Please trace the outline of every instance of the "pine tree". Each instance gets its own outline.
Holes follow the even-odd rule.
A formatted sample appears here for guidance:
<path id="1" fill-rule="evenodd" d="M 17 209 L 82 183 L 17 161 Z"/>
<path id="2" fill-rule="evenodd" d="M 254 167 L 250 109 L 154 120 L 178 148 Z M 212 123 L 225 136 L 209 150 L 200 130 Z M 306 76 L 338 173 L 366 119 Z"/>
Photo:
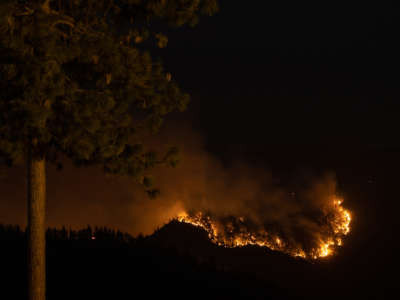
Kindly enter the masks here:
<path id="1" fill-rule="evenodd" d="M 79 166 L 99 165 L 106 173 L 129 175 L 145 186 L 150 196 L 156 193 L 147 174 L 149 169 L 160 163 L 175 163 L 176 148 L 160 156 L 146 148 L 143 137 L 147 132 L 156 133 L 168 113 L 185 109 L 189 97 L 179 89 L 175 81 L 163 69 L 161 64 L 153 61 L 146 48 L 154 44 L 161 48 L 167 45 L 167 36 L 152 29 L 165 23 L 172 26 L 195 25 L 201 14 L 211 15 L 217 11 L 217 0 L 2 0 L 0 6 L 0 154 L 9 165 L 25 161 L 27 166 L 28 192 L 29 299 L 45 300 L 45 219 L 46 163 L 60 164 L 60 157 L 67 157 Z"/>

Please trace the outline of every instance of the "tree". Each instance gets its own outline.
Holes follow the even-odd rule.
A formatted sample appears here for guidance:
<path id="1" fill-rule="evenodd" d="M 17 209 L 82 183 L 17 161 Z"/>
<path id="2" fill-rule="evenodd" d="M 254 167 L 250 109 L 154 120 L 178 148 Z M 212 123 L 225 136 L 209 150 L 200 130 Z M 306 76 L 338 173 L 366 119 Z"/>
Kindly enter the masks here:
<path id="1" fill-rule="evenodd" d="M 5 162 L 10 165 L 25 161 L 27 165 L 28 192 L 29 299 L 45 300 L 45 216 L 46 162 L 60 164 L 60 157 L 67 157 L 80 166 L 99 165 L 106 173 L 129 175 L 145 186 L 151 196 L 157 192 L 152 188 L 148 170 L 160 163 L 175 163 L 176 149 L 171 149 L 161 156 L 145 147 L 143 136 L 149 132 L 156 133 L 168 112 L 184 110 L 188 102 L 188 96 L 180 90 L 170 75 L 163 70 L 161 63 L 153 61 L 146 49 L 155 43 L 158 47 L 166 47 L 167 37 L 154 29 L 167 24 L 172 26 L 195 25 L 202 14 L 211 15 L 217 11 L 217 0 L 3 0 L 0 4 L 0 154 Z"/>

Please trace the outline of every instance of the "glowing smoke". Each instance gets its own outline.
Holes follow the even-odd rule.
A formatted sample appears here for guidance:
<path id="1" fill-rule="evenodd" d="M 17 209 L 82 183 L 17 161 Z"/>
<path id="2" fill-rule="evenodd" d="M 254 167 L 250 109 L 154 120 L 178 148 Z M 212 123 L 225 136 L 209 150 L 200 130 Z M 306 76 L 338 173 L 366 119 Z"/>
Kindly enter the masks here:
<path id="1" fill-rule="evenodd" d="M 139 233 L 150 234 L 158 227 L 185 212 L 189 214 L 201 212 L 205 215 L 211 216 L 216 223 L 225 226 L 230 223 L 234 225 L 232 230 L 246 231 L 254 235 L 267 230 L 275 238 L 274 247 L 279 248 L 279 244 L 285 245 L 286 249 L 301 249 L 310 254 L 317 246 L 322 253 L 329 253 L 342 242 L 343 231 L 335 233 L 335 220 L 339 220 L 336 214 L 339 206 L 333 201 L 338 194 L 334 177 L 329 175 L 316 179 L 310 178 L 301 185 L 289 190 L 276 184 L 276 176 L 261 168 L 252 167 L 242 162 L 226 167 L 217 159 L 204 150 L 200 137 L 191 131 L 173 128 L 164 135 L 169 144 L 179 146 L 182 152 L 181 161 L 177 168 L 160 168 L 154 172 L 155 183 L 161 190 L 161 195 L 155 199 L 149 199 L 141 188 L 128 179 L 117 179 L 104 176 L 96 169 L 77 169 L 67 165 L 64 171 L 56 172 L 53 168 L 49 168 L 48 207 L 48 225 L 52 226 L 71 225 L 75 227 L 82 227 L 88 224 L 118 228 L 135 235 Z M 8 212 L 0 217 L 0 222 L 25 224 L 25 206 L 24 169 L 14 169 L 2 184 L 4 202 L 0 203 L 0 211 Z M 158 141 L 153 144 L 154 150 L 162 150 L 164 144 Z"/>

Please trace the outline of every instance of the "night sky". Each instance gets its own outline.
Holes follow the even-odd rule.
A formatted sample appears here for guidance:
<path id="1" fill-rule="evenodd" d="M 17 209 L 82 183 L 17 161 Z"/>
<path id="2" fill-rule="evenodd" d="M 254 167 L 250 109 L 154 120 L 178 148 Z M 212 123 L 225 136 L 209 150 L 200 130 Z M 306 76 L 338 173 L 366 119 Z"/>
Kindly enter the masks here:
<path id="1" fill-rule="evenodd" d="M 335 174 L 340 191 L 345 195 L 346 206 L 355 214 L 354 227 L 348 243 L 353 245 L 352 255 L 359 257 L 360 265 L 367 261 L 376 274 L 395 267 L 395 235 L 398 229 L 400 150 L 398 131 L 400 127 L 399 44 L 400 15 L 399 4 L 394 1 L 358 2 L 354 1 L 222 1 L 220 12 L 212 18 L 202 18 L 198 27 L 173 30 L 169 33 L 169 46 L 153 52 L 162 59 L 166 68 L 183 89 L 193 96 L 188 111 L 167 118 L 166 125 L 193 128 L 194 136 L 202 141 L 205 151 L 228 167 L 238 161 L 267 170 L 273 174 L 279 184 L 289 189 L 303 182 L 306 178 L 330 172 Z M 50 169 L 49 190 L 49 223 L 85 223 L 77 214 L 94 222 L 98 221 L 127 230 L 133 226 L 119 209 L 109 211 L 106 217 L 100 216 L 105 209 L 98 206 L 114 197 L 112 204 L 127 208 L 131 200 L 131 193 L 126 183 L 104 184 L 108 181 L 96 170 L 73 169 L 67 166 L 63 174 Z M 13 169 L 10 176 L 2 179 L 3 200 L 0 206 L 0 221 L 22 223 L 25 217 L 24 178 L 22 169 Z M 97 217 L 82 213 L 78 207 L 92 207 Z M 61 217 L 57 207 L 69 212 Z M 104 191 L 97 188 L 104 185 Z"/>
<path id="2" fill-rule="evenodd" d="M 238 145 L 327 145 L 331 147 L 356 146 L 386 147 L 399 145 L 394 137 L 397 131 L 398 89 L 396 72 L 399 65 L 397 37 L 399 25 L 398 10 L 393 3 L 381 1 L 373 4 L 350 4 L 346 1 L 337 1 L 331 4 L 323 4 L 311 0 L 307 4 L 289 1 L 266 5 L 254 0 L 247 7 L 236 1 L 221 4 L 221 12 L 214 18 L 206 19 L 195 29 L 182 30 L 170 36 L 170 45 L 165 54 L 164 60 L 178 82 L 193 95 L 192 110 L 200 128 L 204 131 L 212 144 L 224 144 L 226 148 Z"/>

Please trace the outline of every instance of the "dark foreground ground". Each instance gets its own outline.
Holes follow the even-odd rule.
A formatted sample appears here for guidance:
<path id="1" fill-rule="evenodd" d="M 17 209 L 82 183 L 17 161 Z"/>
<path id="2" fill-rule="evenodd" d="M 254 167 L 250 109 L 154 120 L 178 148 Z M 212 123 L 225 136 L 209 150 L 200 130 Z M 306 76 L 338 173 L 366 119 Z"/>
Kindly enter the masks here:
<path id="1" fill-rule="evenodd" d="M 64 240 L 59 231 L 55 240 L 53 235 L 48 235 L 47 264 L 47 277 L 48 299 L 182 299 L 283 299 L 286 292 L 271 284 L 258 280 L 255 276 L 218 267 L 214 257 L 198 256 L 191 255 L 187 250 L 161 246 L 156 240 L 144 238 L 134 239 L 118 236 L 112 233 L 101 236 L 97 233 L 97 239 L 85 238 L 84 234 Z M 1 295 L 1 299 L 26 299 L 26 251 L 23 233 L 3 228 L 2 236 L 1 263 Z M 204 233 L 189 225 L 172 223 L 167 229 L 168 232 L 191 234 L 193 238 L 205 238 Z M 199 243 L 204 247 L 212 247 L 207 250 L 214 251 L 213 246 L 203 239 Z"/>

